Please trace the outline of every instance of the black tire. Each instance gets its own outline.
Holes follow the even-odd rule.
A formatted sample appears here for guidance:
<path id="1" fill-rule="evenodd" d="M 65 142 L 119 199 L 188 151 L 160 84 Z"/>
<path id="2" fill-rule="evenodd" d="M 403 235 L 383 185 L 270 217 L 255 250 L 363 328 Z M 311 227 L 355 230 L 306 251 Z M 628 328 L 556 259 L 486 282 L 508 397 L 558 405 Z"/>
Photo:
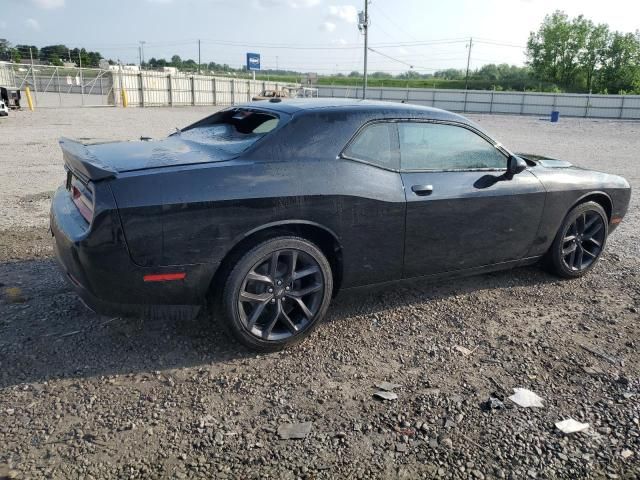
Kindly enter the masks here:
<path id="1" fill-rule="evenodd" d="M 574 207 L 567 215 L 555 238 L 548 255 L 548 267 L 552 273 L 565 278 L 577 278 L 583 276 L 595 267 L 606 245 L 608 233 L 608 217 L 601 205 L 595 202 L 585 202 Z"/>
<path id="2" fill-rule="evenodd" d="M 297 344 L 309 335 L 326 314 L 332 296 L 333 280 L 330 264 L 320 249 L 308 240 L 293 236 L 283 236 L 268 240 L 255 246 L 241 257 L 231 271 L 226 282 L 221 303 L 224 317 L 223 322 L 230 333 L 242 344 L 252 350 L 266 352 L 279 350 Z"/>

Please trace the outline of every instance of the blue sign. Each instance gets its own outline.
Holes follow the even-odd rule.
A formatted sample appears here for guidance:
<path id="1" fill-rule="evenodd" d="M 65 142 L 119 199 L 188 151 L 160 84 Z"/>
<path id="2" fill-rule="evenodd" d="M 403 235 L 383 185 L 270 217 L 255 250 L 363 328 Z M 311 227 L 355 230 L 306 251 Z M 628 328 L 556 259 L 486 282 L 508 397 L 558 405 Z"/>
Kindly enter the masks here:
<path id="1" fill-rule="evenodd" d="M 260 54 L 254 53 L 247 53 L 246 55 L 247 65 L 246 63 L 247 69 L 247 70 L 252 71 L 260 70 Z"/>

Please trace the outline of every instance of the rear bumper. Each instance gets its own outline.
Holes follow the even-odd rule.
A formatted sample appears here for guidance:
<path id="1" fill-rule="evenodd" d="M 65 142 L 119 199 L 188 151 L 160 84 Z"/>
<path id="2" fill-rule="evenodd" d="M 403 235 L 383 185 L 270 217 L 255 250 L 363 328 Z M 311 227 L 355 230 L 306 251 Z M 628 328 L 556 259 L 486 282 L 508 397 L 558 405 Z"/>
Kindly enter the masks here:
<path id="1" fill-rule="evenodd" d="M 205 264 L 153 267 L 141 267 L 132 262 L 127 249 L 116 209 L 104 209 L 97 213 L 90 228 L 78 212 L 65 189 L 61 187 L 54 196 L 50 216 L 50 224 L 56 257 L 64 276 L 86 305 L 95 312 L 106 315 L 135 316 L 158 318 L 194 318 L 205 303 L 210 284 L 217 265 Z M 184 279 L 160 282 L 145 282 L 145 274 L 185 273 Z"/>

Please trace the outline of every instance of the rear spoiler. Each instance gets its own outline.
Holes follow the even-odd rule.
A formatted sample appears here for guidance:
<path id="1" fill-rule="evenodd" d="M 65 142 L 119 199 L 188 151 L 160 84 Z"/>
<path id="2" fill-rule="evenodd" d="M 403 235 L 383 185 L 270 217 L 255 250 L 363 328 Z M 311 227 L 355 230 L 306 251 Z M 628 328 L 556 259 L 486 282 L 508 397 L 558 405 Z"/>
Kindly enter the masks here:
<path id="1" fill-rule="evenodd" d="M 59 141 L 65 163 L 70 170 L 87 180 L 98 181 L 113 178 L 117 175 L 117 171 L 110 167 L 102 164 L 90 151 L 85 144 L 68 138 L 62 137 Z"/>

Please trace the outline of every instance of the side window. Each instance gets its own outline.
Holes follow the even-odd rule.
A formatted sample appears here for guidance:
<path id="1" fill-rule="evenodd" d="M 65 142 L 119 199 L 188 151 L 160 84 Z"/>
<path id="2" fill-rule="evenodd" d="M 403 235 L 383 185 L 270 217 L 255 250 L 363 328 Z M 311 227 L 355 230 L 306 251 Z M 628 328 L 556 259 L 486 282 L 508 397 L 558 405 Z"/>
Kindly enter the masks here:
<path id="1" fill-rule="evenodd" d="M 344 156 L 355 160 L 361 160 L 384 168 L 396 170 L 399 169 L 399 159 L 397 143 L 397 133 L 395 123 L 376 123 L 366 126 L 348 146 L 343 153 Z"/>
<path id="2" fill-rule="evenodd" d="M 444 124 L 412 122 L 398 123 L 402 170 L 453 170 L 486 168 L 497 169 L 506 169 L 507 158 L 485 139 L 472 131 L 462 127 Z"/>

